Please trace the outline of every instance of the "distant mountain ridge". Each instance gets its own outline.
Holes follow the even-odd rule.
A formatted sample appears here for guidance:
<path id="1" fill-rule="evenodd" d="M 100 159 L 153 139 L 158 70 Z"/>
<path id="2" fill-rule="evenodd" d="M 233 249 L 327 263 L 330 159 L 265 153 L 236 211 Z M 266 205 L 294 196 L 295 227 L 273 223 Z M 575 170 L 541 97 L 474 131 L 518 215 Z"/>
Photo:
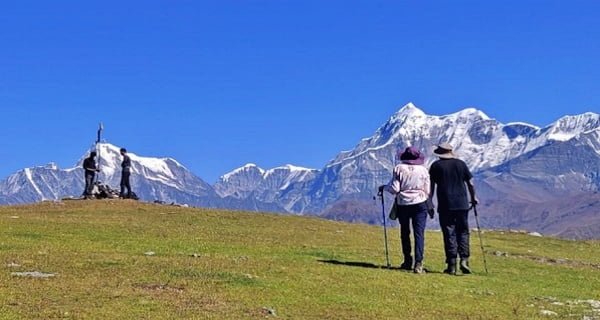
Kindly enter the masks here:
<path id="1" fill-rule="evenodd" d="M 218 197 L 211 186 L 193 174 L 173 158 L 154 158 L 140 157 L 134 153 L 130 153 L 133 174 L 132 187 L 140 198 L 150 200 L 159 199 L 170 202 L 193 202 L 199 204 L 213 206 Z M 81 195 L 84 187 L 82 161 L 87 155 L 86 153 L 74 168 L 60 169 L 54 164 L 41 167 L 27 168 L 19 171 L 0 182 L 0 195 L 6 199 L 4 203 L 14 204 L 59 199 L 65 197 Z M 119 153 L 119 147 L 106 143 L 97 144 L 97 151 L 100 156 L 99 166 L 102 170 L 98 177 L 101 181 L 115 188 L 120 184 L 120 170 L 121 157 Z"/>
<path id="2" fill-rule="evenodd" d="M 316 214 L 331 219 L 374 223 L 378 218 L 373 214 L 378 210 L 371 199 L 376 188 L 390 179 L 397 151 L 407 146 L 415 146 L 427 154 L 427 166 L 433 161 L 432 152 L 436 145 L 446 141 L 454 146 L 456 154 L 467 163 L 476 176 L 478 191 L 483 200 L 482 211 L 488 213 L 481 218 L 490 227 L 528 228 L 532 230 L 567 236 L 588 236 L 596 230 L 600 231 L 600 219 L 594 218 L 600 210 L 596 197 L 600 187 L 600 114 L 590 113 L 563 117 L 543 128 L 520 122 L 503 124 L 473 107 L 443 116 L 428 115 L 412 103 L 408 103 L 386 121 L 372 136 L 361 140 L 352 150 L 340 152 L 320 170 L 287 165 L 266 170 L 255 164 L 248 164 L 223 175 L 214 185 L 210 185 L 192 173 L 174 159 L 140 157 L 132 153 L 134 189 L 142 199 L 184 203 L 194 205 L 238 209 L 275 211 L 297 214 Z M 23 203 L 81 194 L 83 187 L 81 161 L 76 167 L 62 170 L 52 165 L 21 170 L 0 182 L 0 203 Z M 118 186 L 120 170 L 120 158 L 117 146 L 102 143 L 99 147 L 103 168 L 101 179 L 114 186 Z M 578 217 L 587 217 L 585 225 L 572 224 Z M 562 200 L 560 204 L 552 205 L 558 199 Z M 577 199 L 575 203 L 569 204 L 570 199 Z"/>
<path id="3" fill-rule="evenodd" d="M 288 211 L 298 214 L 318 214 L 330 219 L 373 223 L 379 219 L 374 213 L 379 210 L 371 199 L 377 186 L 389 181 L 397 152 L 407 146 L 416 146 L 427 154 L 427 166 L 436 159 L 431 155 L 436 145 L 442 142 L 450 142 L 455 148 L 456 154 L 467 163 L 476 176 L 479 193 L 485 204 L 480 210 L 488 215 L 482 218 L 490 227 L 517 228 L 525 226 L 529 229 L 561 235 L 568 224 L 571 234 L 577 233 L 571 212 L 578 210 L 580 204 L 587 209 L 578 211 L 577 216 L 594 214 L 600 212 L 599 207 L 593 199 L 600 188 L 600 114 L 592 113 L 563 117 L 543 128 L 520 122 L 504 124 L 473 108 L 468 108 L 452 114 L 439 116 L 428 115 L 410 102 L 397 112 L 370 137 L 363 139 L 351 150 L 341 152 L 315 174 L 314 178 L 296 182 L 290 185 L 302 206 L 287 206 Z M 547 220 L 552 218 L 550 212 L 558 198 L 561 203 L 562 213 L 544 223 L 536 217 L 545 216 Z M 230 192 L 235 192 L 236 186 L 231 186 Z M 578 200 L 568 205 L 570 198 Z M 253 183 L 247 183 L 243 188 L 248 188 Z"/>
<path id="4" fill-rule="evenodd" d="M 297 203 L 302 194 L 295 194 L 289 190 L 290 186 L 300 184 L 307 181 L 311 181 L 317 174 L 318 170 L 289 165 L 291 164 L 266 170 L 261 168 L 251 163 L 234 170 L 222 176 L 214 186 L 217 193 L 222 197 L 232 197 L 238 199 L 246 199 L 250 197 L 262 202 L 280 204 L 287 212 L 294 212 L 293 207 L 302 204 Z"/>

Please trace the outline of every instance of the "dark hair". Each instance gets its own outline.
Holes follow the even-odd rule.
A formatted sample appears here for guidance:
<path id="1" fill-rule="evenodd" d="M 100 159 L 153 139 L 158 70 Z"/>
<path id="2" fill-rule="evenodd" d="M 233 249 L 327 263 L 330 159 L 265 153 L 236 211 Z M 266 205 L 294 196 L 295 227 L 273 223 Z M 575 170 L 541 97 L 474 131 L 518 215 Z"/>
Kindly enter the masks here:
<path id="1" fill-rule="evenodd" d="M 92 151 L 90 154 L 91 157 L 96 157 L 97 156 L 97 152 L 96 151 Z"/>
<path id="2" fill-rule="evenodd" d="M 120 151 L 121 153 L 125 153 L 128 151 L 124 148 L 121 148 Z"/>

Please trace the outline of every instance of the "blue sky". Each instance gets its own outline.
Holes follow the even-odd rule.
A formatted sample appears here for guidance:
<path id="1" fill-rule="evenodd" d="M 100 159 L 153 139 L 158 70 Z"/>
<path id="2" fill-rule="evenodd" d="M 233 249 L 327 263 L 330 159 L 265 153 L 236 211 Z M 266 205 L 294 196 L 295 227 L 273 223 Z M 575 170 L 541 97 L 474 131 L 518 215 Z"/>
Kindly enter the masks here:
<path id="1" fill-rule="evenodd" d="M 24 167 L 56 162 L 62 167 L 72 166 L 93 142 L 98 121 L 105 122 L 107 140 L 141 155 L 174 157 L 210 183 L 227 171 L 251 161 L 267 168 L 288 163 L 319 168 L 340 151 L 352 148 L 361 138 L 369 136 L 405 103 L 411 101 L 430 114 L 444 114 L 475 106 L 501 122 L 524 121 L 543 126 L 564 115 L 600 110 L 600 1 L 324 1 L 223 1 L 23 1 L 3 2 L 0 20 L 0 137 L 0 179 Z"/>

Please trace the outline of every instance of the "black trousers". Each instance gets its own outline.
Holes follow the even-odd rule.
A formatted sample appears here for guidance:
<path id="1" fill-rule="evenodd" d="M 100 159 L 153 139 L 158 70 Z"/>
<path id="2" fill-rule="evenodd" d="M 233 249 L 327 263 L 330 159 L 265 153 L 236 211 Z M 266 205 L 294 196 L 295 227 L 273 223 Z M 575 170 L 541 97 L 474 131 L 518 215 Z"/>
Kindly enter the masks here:
<path id="1" fill-rule="evenodd" d="M 462 259 L 467 259 L 470 255 L 470 233 L 468 221 L 468 210 L 450 210 L 439 213 L 439 221 L 443 234 L 446 259 L 446 263 L 451 264 L 456 263 L 457 255 Z"/>
<path id="2" fill-rule="evenodd" d="M 420 263 L 423 261 L 425 240 L 424 235 L 427 218 L 427 207 L 425 203 L 420 204 L 404 206 L 398 206 L 399 224 L 400 222 L 402 250 L 405 262 L 411 262 L 412 260 L 411 252 L 410 225 L 412 224 L 414 234 L 415 256 L 415 262 Z"/>
<path id="3" fill-rule="evenodd" d="M 84 195 L 91 195 L 92 193 L 93 188 L 93 184 L 95 176 L 94 174 L 85 174 L 85 184 Z"/>
<path id="4" fill-rule="evenodd" d="M 131 196 L 130 176 L 132 174 L 129 172 L 123 171 L 122 173 L 120 185 L 120 196 L 124 198 L 130 198 Z M 127 189 L 127 193 L 125 193 L 125 189 Z"/>

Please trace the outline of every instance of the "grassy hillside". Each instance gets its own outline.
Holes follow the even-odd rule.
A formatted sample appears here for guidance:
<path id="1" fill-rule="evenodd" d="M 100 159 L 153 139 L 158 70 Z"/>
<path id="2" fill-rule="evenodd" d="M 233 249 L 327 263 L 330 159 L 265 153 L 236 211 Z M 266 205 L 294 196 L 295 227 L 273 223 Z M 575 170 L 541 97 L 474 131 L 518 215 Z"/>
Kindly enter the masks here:
<path id="1" fill-rule="evenodd" d="M 443 275 L 443 252 L 440 233 L 427 233 L 425 266 L 432 271 L 425 275 L 379 268 L 384 261 L 382 227 L 342 223 L 310 218 L 159 206 L 125 201 L 74 201 L 14 207 L 0 207 L 0 319 L 88 319 L 169 319 L 178 318 L 201 319 L 252 319 L 256 318 L 313 319 L 547 319 L 546 312 L 557 312 L 553 318 L 576 319 L 600 319 L 600 243 L 596 242 L 576 242 L 518 234 L 484 233 L 490 274 L 484 274 L 476 234 L 472 238 L 472 266 L 477 273 L 467 276 Z M 400 264 L 397 228 L 390 232 L 393 263 Z M 13 272 L 25 271 L 53 273 L 54 277 L 43 279 L 13 276 Z"/>

